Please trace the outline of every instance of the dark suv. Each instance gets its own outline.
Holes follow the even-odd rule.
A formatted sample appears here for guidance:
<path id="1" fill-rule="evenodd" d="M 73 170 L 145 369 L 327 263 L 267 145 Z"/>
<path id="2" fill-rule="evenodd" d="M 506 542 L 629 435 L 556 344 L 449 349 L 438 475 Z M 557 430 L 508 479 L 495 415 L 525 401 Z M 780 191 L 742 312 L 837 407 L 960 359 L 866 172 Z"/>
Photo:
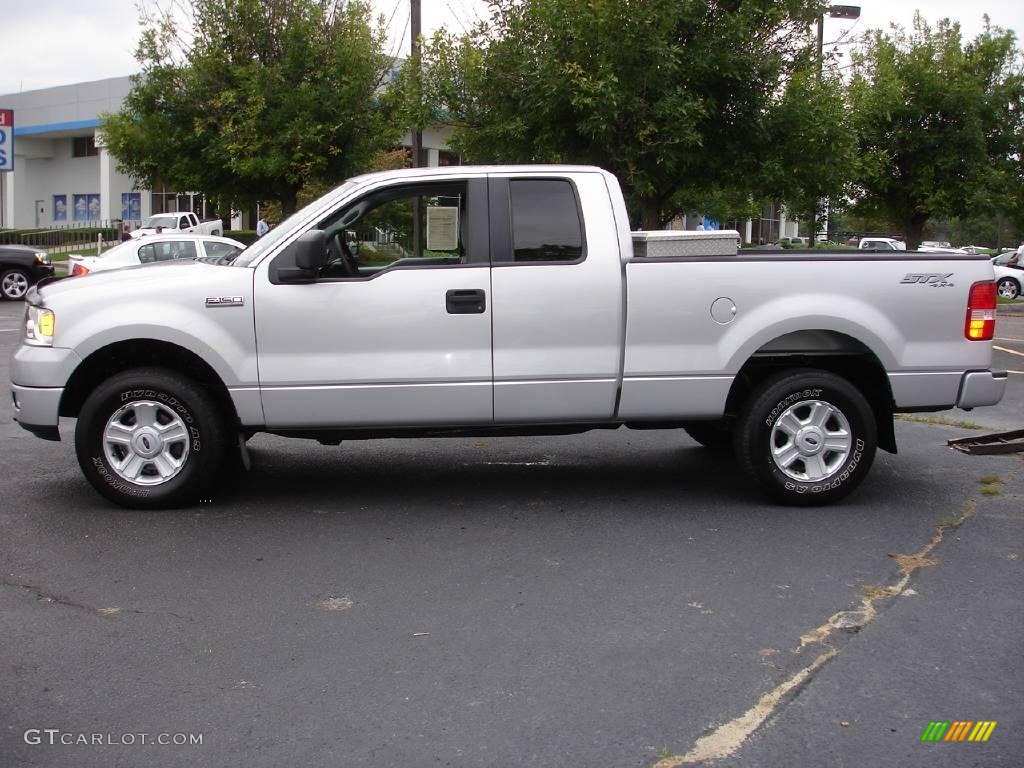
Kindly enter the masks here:
<path id="1" fill-rule="evenodd" d="M 23 300 L 30 286 L 45 278 L 54 276 L 55 271 L 48 254 L 44 251 L 30 246 L 16 245 L 0 245 L 0 299 L 11 301 Z"/>

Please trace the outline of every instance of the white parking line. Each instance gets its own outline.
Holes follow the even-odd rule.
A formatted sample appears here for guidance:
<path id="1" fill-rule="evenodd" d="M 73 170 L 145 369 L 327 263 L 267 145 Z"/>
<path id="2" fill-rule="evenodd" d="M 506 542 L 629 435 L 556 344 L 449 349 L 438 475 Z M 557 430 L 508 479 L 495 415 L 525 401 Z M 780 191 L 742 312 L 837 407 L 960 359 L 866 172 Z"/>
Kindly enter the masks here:
<path id="1" fill-rule="evenodd" d="M 1003 352 L 1019 356 L 1024 357 L 1024 352 L 1017 351 L 994 345 L 993 344 L 993 349 Z"/>

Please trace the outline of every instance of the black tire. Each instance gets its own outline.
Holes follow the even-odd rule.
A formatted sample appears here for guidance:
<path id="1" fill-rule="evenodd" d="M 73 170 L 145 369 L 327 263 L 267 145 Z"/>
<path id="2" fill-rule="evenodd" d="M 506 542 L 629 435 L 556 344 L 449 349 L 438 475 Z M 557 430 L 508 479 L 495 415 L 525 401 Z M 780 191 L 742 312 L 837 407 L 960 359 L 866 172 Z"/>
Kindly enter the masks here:
<path id="1" fill-rule="evenodd" d="M 774 376 L 761 383 L 750 395 L 736 425 L 734 447 L 739 464 L 773 500 L 787 505 L 802 506 L 824 505 L 839 500 L 854 490 L 868 473 L 877 449 L 877 426 L 871 406 L 859 390 L 846 380 L 832 373 L 815 369 L 797 369 Z M 816 412 L 827 418 L 819 428 L 811 418 L 813 403 L 823 404 Z M 829 451 L 826 439 L 831 436 L 835 443 L 847 444 L 846 450 Z M 776 449 L 780 452 L 779 462 L 791 461 L 785 471 L 773 455 Z M 801 427 L 790 437 L 793 422 L 791 416 Z"/>
<path id="2" fill-rule="evenodd" d="M 704 447 L 716 451 L 723 451 L 731 449 L 733 444 L 733 437 L 732 424 L 720 419 L 713 421 L 687 422 L 682 426 L 691 438 Z"/>
<path id="3" fill-rule="evenodd" d="M 1011 277 L 1004 277 L 997 282 L 997 293 L 1001 298 L 1015 299 L 1019 297 L 1021 292 L 1021 286 L 1018 281 Z"/>
<path id="4" fill-rule="evenodd" d="M 213 398 L 196 382 L 175 372 L 159 368 L 137 368 L 117 374 L 98 386 L 86 400 L 80 411 L 75 436 L 76 454 L 83 472 L 96 490 L 107 499 L 127 508 L 149 509 L 186 506 L 207 499 L 221 468 L 226 451 L 226 432 L 223 419 L 215 407 Z M 116 427 L 126 422 L 111 423 L 115 414 L 124 413 L 128 425 L 126 431 L 136 429 L 142 422 L 135 418 L 135 405 L 169 422 L 171 426 L 179 425 L 185 436 L 175 441 L 168 441 L 166 450 L 179 453 L 172 458 L 181 463 L 166 480 L 159 480 L 160 469 L 156 463 L 139 458 L 142 468 L 135 473 L 139 479 L 133 482 L 113 465 L 110 453 L 125 460 L 132 449 L 113 444 L 103 438 L 108 425 Z"/>
<path id="5" fill-rule="evenodd" d="M 14 268 L 4 270 L 0 275 L 0 298 L 7 301 L 19 301 L 23 300 L 28 289 L 33 284 L 30 275 L 23 270 Z"/>

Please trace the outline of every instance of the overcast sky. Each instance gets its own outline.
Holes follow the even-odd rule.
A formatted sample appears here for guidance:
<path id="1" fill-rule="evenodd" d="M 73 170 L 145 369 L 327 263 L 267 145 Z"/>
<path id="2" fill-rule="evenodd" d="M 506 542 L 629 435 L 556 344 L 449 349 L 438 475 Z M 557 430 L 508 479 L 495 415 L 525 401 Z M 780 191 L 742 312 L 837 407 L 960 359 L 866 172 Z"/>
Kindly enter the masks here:
<path id="1" fill-rule="evenodd" d="M 0 94 L 17 92 L 131 74 L 136 71 L 134 52 L 138 37 L 138 15 L 133 0 L 4 0 L 4 9 L 0 14 Z M 928 20 L 948 17 L 959 20 L 966 36 L 972 36 L 982 29 L 982 15 L 987 12 L 995 24 L 1016 31 L 1019 36 L 1024 30 L 1024 0 L 980 0 L 976 3 L 965 3 L 961 0 L 861 0 L 862 16 L 853 29 L 854 33 L 895 23 L 909 26 L 915 9 L 921 9 Z M 423 0 L 424 29 L 427 34 L 444 25 L 458 32 L 486 14 L 487 4 L 478 0 Z M 373 0 L 388 24 L 393 53 L 408 53 L 409 0 Z M 832 41 L 855 23 L 830 19 L 826 23 L 826 41 Z M 843 0 L 850 5 L 856 0 Z"/>

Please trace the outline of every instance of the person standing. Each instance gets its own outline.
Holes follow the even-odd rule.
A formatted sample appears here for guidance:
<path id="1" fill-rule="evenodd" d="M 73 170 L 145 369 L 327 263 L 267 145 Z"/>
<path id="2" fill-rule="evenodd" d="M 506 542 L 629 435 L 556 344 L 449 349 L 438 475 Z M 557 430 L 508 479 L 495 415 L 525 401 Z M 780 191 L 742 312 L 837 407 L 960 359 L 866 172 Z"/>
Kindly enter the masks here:
<path id="1" fill-rule="evenodd" d="M 262 216 L 258 221 L 256 227 L 256 233 L 258 238 L 262 238 L 269 231 L 269 227 L 265 219 Z"/>

